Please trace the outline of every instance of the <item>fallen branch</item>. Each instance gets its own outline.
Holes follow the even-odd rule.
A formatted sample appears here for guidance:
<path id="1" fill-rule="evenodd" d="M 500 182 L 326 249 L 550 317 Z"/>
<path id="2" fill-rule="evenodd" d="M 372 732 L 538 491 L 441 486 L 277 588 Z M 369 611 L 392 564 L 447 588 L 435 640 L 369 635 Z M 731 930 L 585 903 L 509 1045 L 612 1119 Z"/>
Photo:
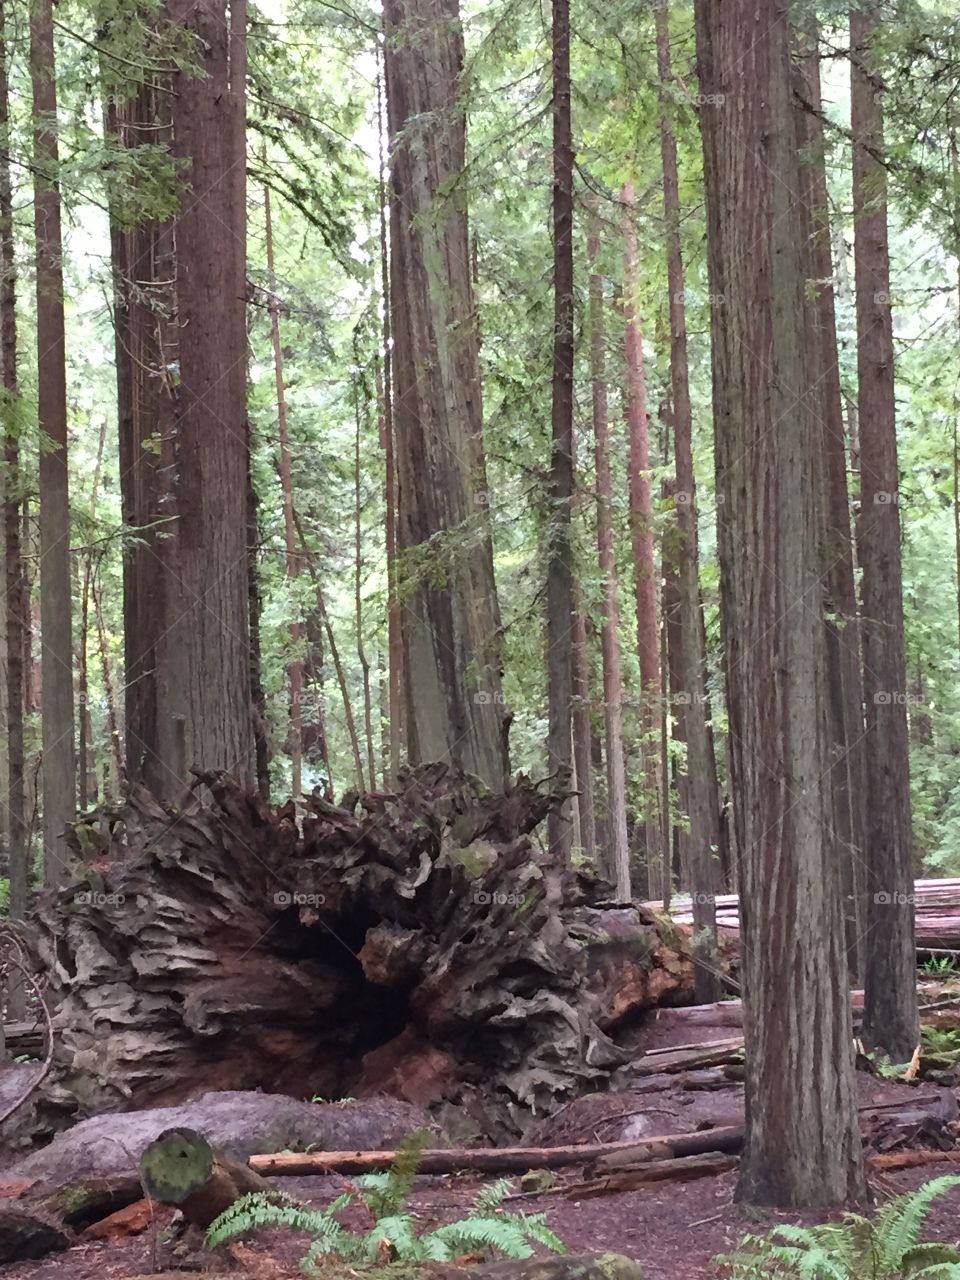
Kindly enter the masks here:
<path id="1" fill-rule="evenodd" d="M 595 1178 L 572 1184 L 564 1189 L 563 1193 L 566 1198 L 590 1198 L 601 1195 L 625 1192 L 654 1182 L 669 1181 L 686 1181 L 727 1172 L 738 1164 L 738 1158 L 733 1155 L 711 1153 L 671 1159 L 658 1160 L 645 1165 L 620 1170 L 602 1177 Z"/>
<path id="2" fill-rule="evenodd" d="M 960 1149 L 953 1149 L 945 1151 L 936 1149 L 918 1149 L 868 1155 L 866 1160 L 871 1171 L 884 1172 L 895 1171 L 939 1163 L 960 1164 Z"/>
<path id="3" fill-rule="evenodd" d="M 742 1125 L 685 1134 L 674 1134 L 651 1137 L 644 1142 L 622 1142 L 550 1147 L 460 1148 L 424 1150 L 420 1159 L 419 1173 L 442 1174 L 467 1171 L 500 1175 L 526 1172 L 532 1169 L 554 1169 L 616 1158 L 617 1165 L 704 1152 L 738 1150 L 744 1137 Z M 250 1158 L 250 1167 L 262 1176 L 306 1176 L 328 1173 L 357 1174 L 387 1169 L 397 1160 L 397 1151 L 368 1151 L 287 1153 L 255 1155 Z"/>

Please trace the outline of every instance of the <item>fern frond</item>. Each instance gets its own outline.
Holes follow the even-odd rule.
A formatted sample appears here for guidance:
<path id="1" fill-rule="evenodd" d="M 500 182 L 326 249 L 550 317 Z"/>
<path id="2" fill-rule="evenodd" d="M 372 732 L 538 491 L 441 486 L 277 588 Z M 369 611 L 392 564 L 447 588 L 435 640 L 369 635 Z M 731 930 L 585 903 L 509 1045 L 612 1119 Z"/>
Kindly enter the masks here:
<path id="1" fill-rule="evenodd" d="M 906 1253 L 918 1243 L 925 1219 L 934 1200 L 960 1184 L 960 1176 L 944 1176 L 930 1181 L 911 1194 L 899 1197 L 887 1203 L 877 1214 L 874 1223 L 882 1270 L 879 1274 L 896 1276 Z"/>
<path id="2" fill-rule="evenodd" d="M 498 1209 L 503 1200 L 513 1190 L 513 1179 L 506 1177 L 502 1177 L 481 1189 L 474 1198 L 473 1207 L 475 1211 L 492 1211 Z"/>

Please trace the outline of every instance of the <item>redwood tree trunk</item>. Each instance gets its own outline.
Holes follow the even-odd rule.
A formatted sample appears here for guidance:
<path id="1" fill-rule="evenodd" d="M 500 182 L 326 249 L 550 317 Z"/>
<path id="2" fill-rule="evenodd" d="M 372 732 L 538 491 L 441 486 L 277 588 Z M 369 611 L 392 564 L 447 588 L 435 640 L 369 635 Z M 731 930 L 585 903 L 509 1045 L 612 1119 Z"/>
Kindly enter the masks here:
<path id="1" fill-rule="evenodd" d="M 805 205 L 808 212 L 809 278 L 815 290 L 811 359 L 815 387 L 819 388 L 820 441 L 824 491 L 822 553 L 827 596 L 827 647 L 831 733 L 836 763 L 831 773 L 841 860 L 848 961 L 851 974 L 859 980 L 864 929 L 862 902 L 866 780 L 864 750 L 863 690 L 847 471 L 846 438 L 838 357 L 828 196 L 824 160 L 824 133 L 821 118 L 820 66 L 815 33 L 800 63 L 803 91 L 812 110 L 800 114 Z"/>
<path id="2" fill-rule="evenodd" d="M 644 776 L 644 812 L 646 855 L 651 883 L 656 869 L 669 854 L 662 849 L 660 811 L 659 728 L 661 707 L 660 647 L 650 479 L 649 434 L 641 321 L 638 304 L 639 278 L 639 251 L 633 211 L 635 195 L 632 183 L 626 183 L 620 194 L 625 217 L 624 283 L 623 294 L 629 447 L 629 495 L 635 577 L 637 631 L 641 687 Z"/>
<path id="3" fill-rule="evenodd" d="M 695 977 L 698 1002 L 711 1003 L 720 997 L 717 974 L 715 894 L 718 880 L 716 853 L 720 842 L 718 793 L 715 756 L 707 717 L 706 668 L 699 576 L 697 497 L 692 454 L 692 423 L 684 294 L 685 282 L 680 233 L 680 213 L 677 150 L 669 112 L 672 75 L 668 10 L 660 5 L 655 9 L 658 68 L 661 87 L 660 132 L 666 225 L 670 332 L 670 373 L 672 394 L 676 480 L 675 502 L 679 532 L 679 665 L 682 673 L 683 725 L 687 748 L 687 784 L 685 790 L 690 829 L 683 843 L 687 884 L 692 895 L 695 937 L 701 940 Z"/>
<path id="4" fill-rule="evenodd" d="M 40 519 L 44 869 L 47 883 L 57 883 L 64 871 L 63 831 L 75 814 L 76 800 L 69 488 L 67 458 L 67 419 L 61 215 L 58 181 L 59 154 L 56 119 L 57 99 L 52 0 L 32 0 L 30 29 L 31 73 L 33 84 L 38 377 L 38 413 L 42 437 L 39 466 Z"/>
<path id="5" fill-rule="evenodd" d="M 851 120 L 853 135 L 853 186 L 861 479 L 861 511 L 857 542 L 862 575 L 862 630 L 866 732 L 866 904 L 864 1037 L 871 1046 L 885 1051 L 897 1062 L 909 1060 L 919 1039 L 915 962 L 912 835 L 899 505 L 899 478 L 895 417 L 894 362 L 886 198 L 886 171 L 870 152 L 883 145 L 883 122 L 878 83 L 871 72 L 871 38 L 879 23 L 877 11 L 851 11 Z"/>
<path id="6" fill-rule="evenodd" d="M 24 650 L 27 631 L 26 612 L 29 606 L 25 590 L 21 543 L 21 491 L 19 434 L 10 409 L 18 396 L 17 365 L 16 272 L 11 171 L 10 167 L 9 64 L 6 4 L 0 3 L 0 370 L 8 406 L 7 427 L 3 441 L 5 469 L 3 495 L 4 510 L 5 608 L 8 768 L 9 910 L 11 920 L 21 920 L 26 916 L 29 878 L 29 833 L 26 810 L 24 774 Z"/>
<path id="7" fill-rule="evenodd" d="M 746 1076 L 746 1140 L 737 1195 L 748 1201 L 794 1207 L 854 1201 L 864 1194 L 836 841 L 833 835 L 822 592 L 818 551 L 816 406 L 811 399 L 801 217 L 795 195 L 800 180 L 791 79 L 790 26 L 782 0 L 734 0 L 722 6 L 698 0 L 696 12 L 708 218 L 710 293 L 723 303 L 711 309 L 722 600 L 732 768 L 744 940 Z"/>
<path id="8" fill-rule="evenodd" d="M 606 869 L 614 885 L 618 902 L 630 902 L 631 885 L 626 813 L 626 790 L 623 743 L 622 689 L 619 631 L 619 591 L 614 534 L 611 512 L 613 485 L 610 456 L 608 398 L 606 379 L 603 277 L 596 268 L 599 245 L 598 220 L 595 212 L 588 247 L 588 257 L 592 267 L 590 280 L 591 371 L 597 495 L 597 528 L 599 564 L 603 583 L 603 620 L 601 634 L 604 700 L 605 751 L 607 784 L 607 822 Z"/>
<path id="9" fill-rule="evenodd" d="M 218 0 L 201 6 L 190 0 L 170 0 L 171 18 L 198 37 L 201 75 L 178 72 L 174 77 L 174 155 L 182 162 L 183 186 L 176 227 L 177 311 L 180 334 L 180 383 L 177 396 L 176 541 L 170 581 L 171 645 L 178 656 L 169 687 L 161 690 L 161 720 L 172 722 L 178 741 L 174 773 L 180 785 L 189 781 L 191 767 L 217 768 L 248 776 L 254 771 L 248 634 L 247 511 L 248 434 L 246 414 L 245 239 L 245 10 Z"/>
<path id="10" fill-rule="evenodd" d="M 464 52 L 457 0 L 387 0 L 385 62 L 392 187 L 390 228 L 395 446 L 399 489 L 397 538 L 401 573 L 407 749 L 411 761 L 444 760 L 475 774 L 496 791 L 503 790 L 507 774 L 506 723 L 500 680 L 500 626 L 487 509 L 478 359 L 466 210 L 445 191 L 462 173 L 465 161 L 465 123 L 459 91 Z"/>
<path id="11" fill-rule="evenodd" d="M 551 450 L 549 485 L 547 578 L 548 772 L 568 776 L 571 768 L 571 729 L 573 674 L 571 623 L 574 610 L 573 583 L 572 505 L 574 488 L 573 393 L 574 331 L 573 186 L 573 150 L 571 108 L 569 0 L 552 0 L 553 234 L 554 313 Z M 548 845 L 563 860 L 568 860 L 573 836 L 569 805 L 548 816 Z"/>
<path id="12" fill-rule="evenodd" d="M 114 284 L 115 353 L 117 374 L 121 506 L 127 537 L 123 546 L 124 711 L 126 772 L 130 781 L 145 785 L 158 795 L 168 795 L 177 787 L 172 726 L 160 720 L 158 698 L 169 682 L 165 664 L 176 660 L 166 641 L 167 558 L 171 544 L 170 478 L 174 467 L 174 369 L 178 357 L 172 280 L 175 273 L 172 223 L 145 217 L 126 228 L 120 211 L 111 206 L 111 250 Z M 133 151 L 141 147 L 169 146 L 172 140 L 171 99 L 165 83 L 148 72 L 133 92 L 116 94 L 111 78 L 117 68 L 106 58 L 102 60 L 107 140 Z"/>

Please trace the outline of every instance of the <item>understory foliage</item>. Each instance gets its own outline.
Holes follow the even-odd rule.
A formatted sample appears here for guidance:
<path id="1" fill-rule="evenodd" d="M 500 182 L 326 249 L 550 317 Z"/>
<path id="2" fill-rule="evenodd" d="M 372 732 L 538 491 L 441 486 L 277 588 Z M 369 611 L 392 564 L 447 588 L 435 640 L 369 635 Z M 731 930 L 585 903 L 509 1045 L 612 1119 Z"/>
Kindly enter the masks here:
<path id="1" fill-rule="evenodd" d="M 914 1192 L 891 1200 L 871 1217 L 847 1212 L 839 1222 L 809 1227 L 781 1223 L 765 1236 L 746 1236 L 737 1252 L 717 1259 L 723 1275 L 731 1280 L 756 1280 L 795 1277 L 799 1280 L 960 1280 L 960 1251 L 952 1244 L 920 1241 L 924 1222 L 934 1200 L 960 1184 L 960 1177 L 948 1176 L 930 1181 Z"/>
<path id="2" fill-rule="evenodd" d="M 532 1256 L 535 1243 L 557 1252 L 565 1251 L 561 1241 L 547 1226 L 545 1215 L 512 1214 L 500 1206 L 513 1187 L 510 1179 L 500 1179 L 478 1192 L 466 1217 L 430 1231 L 423 1231 L 408 1203 L 426 1138 L 420 1133 L 406 1139 L 389 1171 L 359 1176 L 325 1208 L 313 1208 L 260 1193 L 243 1196 L 209 1226 L 206 1241 L 211 1247 L 255 1229 L 284 1227 L 312 1235 L 313 1241 L 300 1266 L 309 1274 L 314 1273 L 325 1258 L 335 1257 L 356 1262 L 449 1261 L 465 1253 L 500 1254 L 518 1259 Z M 354 1230 L 342 1224 L 337 1217 L 350 1207 L 359 1207 L 368 1214 L 373 1224 Z"/>

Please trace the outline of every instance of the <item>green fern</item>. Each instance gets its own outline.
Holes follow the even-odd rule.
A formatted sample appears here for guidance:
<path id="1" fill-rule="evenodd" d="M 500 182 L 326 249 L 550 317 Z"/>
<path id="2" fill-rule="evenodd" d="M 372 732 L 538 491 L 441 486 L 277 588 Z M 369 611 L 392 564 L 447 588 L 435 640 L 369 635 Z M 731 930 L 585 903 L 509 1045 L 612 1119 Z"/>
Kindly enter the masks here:
<path id="1" fill-rule="evenodd" d="M 960 1177 L 949 1176 L 932 1180 L 913 1193 L 891 1200 L 871 1218 L 850 1212 L 839 1222 L 807 1228 L 783 1223 L 764 1236 L 746 1236 L 737 1252 L 714 1260 L 731 1280 L 893 1280 L 960 1280 L 960 1252 L 954 1245 L 920 1242 L 920 1234 L 933 1200 L 960 1184 Z"/>
<path id="2" fill-rule="evenodd" d="M 300 1265 L 307 1274 L 316 1275 L 325 1260 L 334 1257 L 356 1262 L 451 1260 L 466 1252 L 496 1253 L 515 1258 L 531 1257 L 535 1243 L 561 1254 L 565 1246 L 546 1224 L 545 1215 L 511 1214 L 500 1207 L 513 1186 L 510 1179 L 503 1178 L 479 1190 L 466 1218 L 422 1234 L 417 1231 L 415 1215 L 407 1207 L 427 1134 L 416 1133 L 403 1144 L 390 1171 L 358 1177 L 353 1186 L 324 1209 L 315 1209 L 277 1195 L 258 1193 L 240 1198 L 207 1229 L 207 1242 L 210 1248 L 228 1239 L 259 1228 L 282 1227 L 310 1234 L 314 1238 Z M 373 1227 L 361 1233 L 349 1231 L 335 1216 L 354 1202 L 362 1204 L 376 1219 Z"/>

